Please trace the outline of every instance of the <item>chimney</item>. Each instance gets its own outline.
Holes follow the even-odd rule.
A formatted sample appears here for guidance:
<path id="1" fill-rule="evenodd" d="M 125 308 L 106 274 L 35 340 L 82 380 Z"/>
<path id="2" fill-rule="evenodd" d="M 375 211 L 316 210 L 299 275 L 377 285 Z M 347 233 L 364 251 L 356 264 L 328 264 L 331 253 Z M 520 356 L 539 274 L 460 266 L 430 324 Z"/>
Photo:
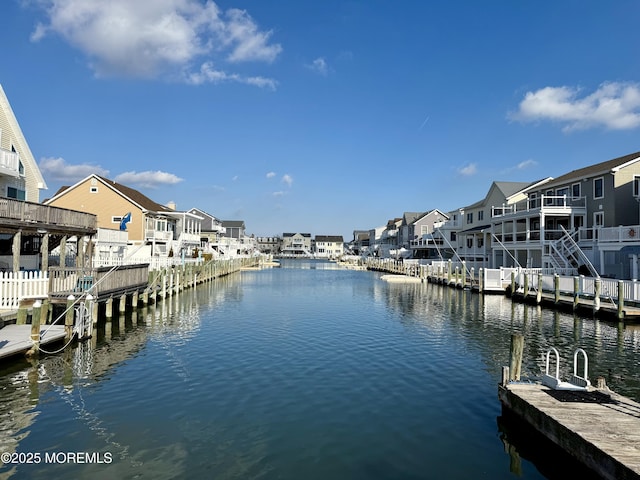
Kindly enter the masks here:
<path id="1" fill-rule="evenodd" d="M 166 205 L 166 207 L 170 209 L 175 211 L 176 209 L 176 203 L 173 201 L 169 201 Z"/>

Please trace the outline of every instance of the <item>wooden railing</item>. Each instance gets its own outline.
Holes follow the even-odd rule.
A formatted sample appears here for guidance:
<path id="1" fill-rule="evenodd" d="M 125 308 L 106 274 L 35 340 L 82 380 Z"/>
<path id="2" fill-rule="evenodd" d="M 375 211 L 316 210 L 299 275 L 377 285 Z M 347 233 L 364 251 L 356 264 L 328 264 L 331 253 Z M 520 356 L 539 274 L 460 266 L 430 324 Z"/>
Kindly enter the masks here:
<path id="1" fill-rule="evenodd" d="M 6 219 L 10 219 L 28 222 L 41 223 L 61 226 L 82 228 L 90 230 L 96 230 L 97 220 L 95 215 L 62 208 L 55 207 L 24 201 L 5 198 L 0 198 L 0 217 Z"/>
<path id="2" fill-rule="evenodd" d="M 124 265 L 116 267 L 82 268 L 73 268 L 51 267 L 49 271 L 49 292 L 53 295 L 64 295 L 84 293 L 89 293 L 95 297 L 114 292 L 121 292 L 147 285 L 149 273 L 148 264 L 137 264 L 135 265 Z"/>

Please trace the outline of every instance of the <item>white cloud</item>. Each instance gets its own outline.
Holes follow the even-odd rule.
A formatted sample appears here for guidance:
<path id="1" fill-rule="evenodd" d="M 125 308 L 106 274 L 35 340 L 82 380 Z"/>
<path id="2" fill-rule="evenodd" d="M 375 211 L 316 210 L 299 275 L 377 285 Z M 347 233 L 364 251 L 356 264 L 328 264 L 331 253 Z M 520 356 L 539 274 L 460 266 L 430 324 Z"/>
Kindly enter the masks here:
<path id="1" fill-rule="evenodd" d="M 237 74 L 229 74 L 223 71 L 216 70 L 211 62 L 206 62 L 201 65 L 199 72 L 183 72 L 182 77 L 185 83 L 193 85 L 200 85 L 206 83 L 210 83 L 217 84 L 225 82 L 233 82 L 242 83 L 272 90 L 276 90 L 277 82 L 273 79 L 262 77 L 248 77 Z"/>
<path id="2" fill-rule="evenodd" d="M 581 89 L 573 87 L 546 87 L 533 92 L 527 92 L 524 98 L 520 103 L 518 111 L 509 115 L 512 119 L 525 122 L 530 121 L 549 120 L 564 124 L 563 131 L 568 131 L 601 127 L 612 130 L 620 130 L 640 128 L 640 84 L 611 82 L 602 84 L 597 90 L 590 94 L 580 96 Z"/>
<path id="3" fill-rule="evenodd" d="M 272 193 L 272 195 L 275 197 L 281 197 L 286 194 L 285 193 L 284 191 L 277 191 Z"/>
<path id="4" fill-rule="evenodd" d="M 233 176 L 231 180 L 234 182 L 235 182 L 240 178 L 238 177 L 240 176 L 237 175 Z"/>
<path id="5" fill-rule="evenodd" d="M 320 57 L 316 59 L 309 65 L 307 65 L 307 68 L 321 75 L 326 76 L 328 73 L 328 66 L 324 58 Z"/>
<path id="6" fill-rule="evenodd" d="M 462 167 L 458 168 L 458 173 L 463 176 L 471 176 L 476 174 L 477 172 L 477 166 L 474 162 L 469 164 Z"/>
<path id="7" fill-rule="evenodd" d="M 269 178 L 274 178 L 276 175 L 276 173 L 272 171 L 266 174 L 266 178 L 271 179 Z"/>
<path id="8" fill-rule="evenodd" d="M 531 159 L 528 159 L 517 164 L 516 169 L 522 170 L 525 169 L 536 166 L 538 164 L 535 160 Z"/>
<path id="9" fill-rule="evenodd" d="M 282 182 L 286 184 L 287 186 L 291 187 L 291 186 L 293 183 L 293 179 L 291 175 L 287 174 L 284 174 L 282 178 Z"/>
<path id="10" fill-rule="evenodd" d="M 99 166 L 87 164 L 70 165 L 62 158 L 45 157 L 40 160 L 39 165 L 42 175 L 56 181 L 61 181 L 70 183 L 74 183 L 92 174 L 108 177 L 109 171 Z"/>
<path id="11" fill-rule="evenodd" d="M 124 185 L 136 185 L 144 187 L 155 188 L 164 185 L 172 185 L 183 181 L 184 180 L 173 174 L 160 171 L 145 171 L 141 172 L 131 171 L 117 175 L 114 179 L 115 181 Z"/>
<path id="12" fill-rule="evenodd" d="M 100 77 L 114 76 L 148 78 L 163 76 L 196 84 L 205 82 L 236 81 L 252 85 L 273 87 L 274 81 L 260 77 L 247 77 L 212 68 L 213 63 L 225 62 L 234 63 L 252 61 L 273 62 L 283 49 L 278 43 L 271 43 L 272 31 L 262 31 L 246 11 L 231 8 L 223 12 L 212 0 L 165 0 L 143 1 L 119 0 L 41 0 L 38 4 L 43 6 L 46 13 L 46 22 L 37 24 L 31 36 L 32 41 L 42 41 L 46 36 L 57 35 L 86 55 L 92 70 Z"/>

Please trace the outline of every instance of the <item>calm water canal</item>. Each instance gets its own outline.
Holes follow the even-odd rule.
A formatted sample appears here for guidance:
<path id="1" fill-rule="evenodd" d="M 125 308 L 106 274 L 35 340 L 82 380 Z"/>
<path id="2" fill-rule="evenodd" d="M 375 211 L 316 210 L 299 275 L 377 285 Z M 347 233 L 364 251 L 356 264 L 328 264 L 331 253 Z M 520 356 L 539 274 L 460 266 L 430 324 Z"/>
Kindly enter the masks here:
<path id="1" fill-rule="evenodd" d="M 589 355 L 591 380 L 602 375 L 612 389 L 640 401 L 640 331 L 635 328 L 513 303 L 501 296 L 480 296 L 435 285 L 386 283 L 377 273 L 337 269 L 332 263 L 288 260 L 281 268 L 243 272 L 206 284 L 101 328 L 93 341 L 32 363 L 20 359 L 0 366 L 0 452 L 40 455 L 40 463 L 2 465 L 0 478 L 102 478 L 321 479 L 523 479 L 560 478 L 555 452 L 502 418 L 497 392 L 501 366 L 507 364 L 511 332 L 525 333 L 524 373 L 536 377 L 544 368 L 544 353 L 554 345 L 563 353 L 563 372 L 569 372 L 574 348 L 583 347 Z M 78 459 L 77 451 L 93 455 Z"/>

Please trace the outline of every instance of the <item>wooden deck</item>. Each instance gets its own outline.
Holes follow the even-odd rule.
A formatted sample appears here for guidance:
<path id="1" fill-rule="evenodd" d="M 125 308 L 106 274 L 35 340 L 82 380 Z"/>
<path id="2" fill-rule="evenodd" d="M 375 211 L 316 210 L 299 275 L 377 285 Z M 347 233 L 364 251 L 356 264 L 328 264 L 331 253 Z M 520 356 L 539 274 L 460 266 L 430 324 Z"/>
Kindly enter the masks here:
<path id="1" fill-rule="evenodd" d="M 575 310 L 596 314 L 604 316 L 615 317 L 618 315 L 618 307 L 615 303 L 608 299 L 601 299 L 598 310 L 596 310 L 595 303 L 593 298 L 578 297 L 575 301 Z M 562 292 L 558 297 L 557 303 L 554 292 L 544 291 L 540 293 L 540 302 L 545 305 L 557 307 L 569 310 L 574 309 L 574 296 Z M 625 304 L 623 307 L 623 319 L 637 322 L 640 318 L 640 307 Z M 514 298 L 521 301 L 536 302 L 537 293 L 534 291 L 530 291 L 525 297 L 522 292 L 517 292 L 511 296 Z"/>
<path id="2" fill-rule="evenodd" d="M 19 325 L 11 324 L 0 329 L 0 358 L 3 358 L 27 352 L 32 347 L 31 336 L 31 325 Z M 41 346 L 46 344 L 62 340 L 65 336 L 65 327 L 57 325 L 42 325 L 40 332 L 41 337 L 40 342 Z"/>
<path id="3" fill-rule="evenodd" d="M 510 383 L 499 386 L 499 397 L 502 405 L 526 421 L 535 429 L 586 466 L 603 477 L 614 480 L 640 479 L 640 404 L 609 391 L 593 389 L 583 392 L 554 390 L 540 384 L 530 383 Z"/>

